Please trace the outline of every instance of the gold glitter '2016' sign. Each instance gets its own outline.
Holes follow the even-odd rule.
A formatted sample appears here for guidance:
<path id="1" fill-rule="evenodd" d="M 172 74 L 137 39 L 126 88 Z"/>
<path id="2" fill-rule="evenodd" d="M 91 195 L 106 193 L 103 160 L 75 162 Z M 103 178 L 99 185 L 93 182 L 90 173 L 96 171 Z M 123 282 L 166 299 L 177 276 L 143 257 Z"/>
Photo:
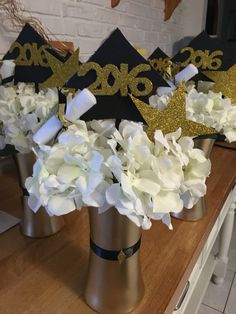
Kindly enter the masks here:
<path id="1" fill-rule="evenodd" d="M 11 53 L 15 50 L 18 50 L 19 52 L 15 60 L 15 64 L 22 66 L 32 66 L 32 65 L 36 66 L 49 67 L 49 66 L 45 53 L 47 48 L 49 48 L 49 45 L 42 45 L 42 46 L 38 48 L 36 43 L 26 43 L 22 45 L 16 41 L 10 48 L 9 52 Z"/>
<path id="2" fill-rule="evenodd" d="M 151 71 L 151 66 L 148 64 L 140 64 L 129 71 L 128 64 L 121 63 L 119 68 L 113 64 L 108 64 L 102 67 L 98 63 L 92 62 L 88 62 L 83 64 L 79 64 L 79 50 L 77 49 L 64 63 L 60 61 L 47 52 L 45 53 L 53 73 L 46 81 L 40 84 L 40 88 L 63 87 L 68 80 L 74 75 L 76 74 L 80 77 L 84 76 L 91 71 L 95 71 L 96 75 L 96 79 L 91 85 L 87 87 L 95 96 L 109 96 L 114 95 L 120 91 L 122 96 L 127 96 L 131 92 L 135 97 L 149 95 L 153 89 L 152 81 L 145 77 L 139 77 L 138 75 L 143 72 Z"/>
<path id="3" fill-rule="evenodd" d="M 97 79 L 87 88 L 95 95 L 106 95 L 110 96 L 115 94 L 120 91 L 121 96 L 127 96 L 129 92 L 129 88 L 132 94 L 138 96 L 144 96 L 148 95 L 152 92 L 153 88 L 152 82 L 148 79 L 144 77 L 137 77 L 142 72 L 146 72 L 151 70 L 151 66 L 147 64 L 141 64 L 135 67 L 129 71 L 128 64 L 121 63 L 119 69 L 116 65 L 108 64 L 102 67 L 98 64 L 94 62 L 89 62 L 79 66 L 78 73 L 79 76 L 85 76 L 89 71 L 94 70 L 96 73 Z M 112 75 L 113 78 L 112 83 L 109 83 L 109 79 Z M 142 84 L 142 90 L 138 89 Z"/>
<path id="4" fill-rule="evenodd" d="M 180 53 L 182 54 L 186 52 L 190 53 L 189 54 L 186 60 L 182 62 L 181 63 L 181 67 L 185 67 L 190 64 L 190 63 L 194 65 L 198 68 L 202 68 L 204 70 L 217 70 L 221 67 L 222 63 L 222 61 L 220 57 L 223 56 L 223 52 L 220 50 L 218 50 L 211 52 L 208 50 L 195 50 L 191 47 L 186 47 L 182 49 L 181 49 Z"/>

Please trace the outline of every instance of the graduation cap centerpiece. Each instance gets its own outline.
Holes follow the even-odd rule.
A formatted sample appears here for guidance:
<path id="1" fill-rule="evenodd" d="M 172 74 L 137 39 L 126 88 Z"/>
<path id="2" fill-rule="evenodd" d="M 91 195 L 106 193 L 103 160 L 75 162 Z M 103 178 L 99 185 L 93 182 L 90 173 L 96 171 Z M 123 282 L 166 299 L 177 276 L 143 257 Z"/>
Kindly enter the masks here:
<path id="1" fill-rule="evenodd" d="M 15 78 L 15 83 L 20 82 L 27 82 L 40 83 L 46 80 L 53 73 L 47 58 L 47 52 L 51 54 L 57 59 L 62 62 L 65 62 L 70 54 L 64 55 L 61 54 L 56 51 L 30 24 L 26 23 L 16 40 L 13 43 L 6 54 L 4 55 L 3 60 L 14 60 L 16 64 L 15 73 L 14 80 Z"/>
<path id="2" fill-rule="evenodd" d="M 175 62 L 166 54 L 158 47 L 150 56 L 148 60 L 154 69 L 163 75 L 167 80 L 169 79 L 173 80 L 174 76 L 178 74 L 183 68 L 180 64 L 179 62 Z M 191 77 L 191 81 L 198 82 L 199 80 L 206 81 L 211 81 L 211 79 L 210 78 L 206 76 L 198 70 L 197 74 Z"/>
<path id="3" fill-rule="evenodd" d="M 84 114 L 81 118 L 86 121 L 97 119 L 124 119 L 145 122 L 127 94 L 131 93 L 136 97 L 148 97 L 157 86 L 169 86 L 163 79 L 137 51 L 133 47 L 124 36 L 119 29 L 115 29 L 86 63 L 78 65 L 78 72 L 69 79 L 65 84 L 66 87 L 78 89 L 88 88 L 97 98 L 97 105 L 93 108 Z"/>
<path id="4" fill-rule="evenodd" d="M 165 72 L 167 67 L 169 66 L 169 62 L 171 58 L 164 52 L 160 49 L 162 48 L 157 47 L 153 53 L 148 57 L 148 61 L 153 68 L 157 71 L 161 73 Z"/>
<path id="5" fill-rule="evenodd" d="M 208 35 L 204 30 L 201 33 L 191 40 L 188 46 L 182 48 L 172 59 L 173 62 L 178 64 L 182 67 L 186 67 L 190 63 L 195 65 L 199 70 L 204 71 L 213 71 L 226 70 L 236 62 L 236 56 L 234 56 L 232 51 L 228 47 L 227 42 L 221 39 L 217 38 L 213 38 Z"/>
<path id="6" fill-rule="evenodd" d="M 233 51 L 229 47 L 227 42 L 219 38 L 211 38 L 207 33 L 203 31 L 196 37 L 190 42 L 188 46 L 181 49 L 172 59 L 173 62 L 177 62 L 183 67 L 190 63 L 190 62 L 203 72 L 204 75 L 216 84 L 212 87 L 212 91 L 217 92 L 222 92 L 225 96 L 230 98 L 234 104 L 236 101 L 236 70 L 235 66 L 236 62 L 236 56 Z"/>

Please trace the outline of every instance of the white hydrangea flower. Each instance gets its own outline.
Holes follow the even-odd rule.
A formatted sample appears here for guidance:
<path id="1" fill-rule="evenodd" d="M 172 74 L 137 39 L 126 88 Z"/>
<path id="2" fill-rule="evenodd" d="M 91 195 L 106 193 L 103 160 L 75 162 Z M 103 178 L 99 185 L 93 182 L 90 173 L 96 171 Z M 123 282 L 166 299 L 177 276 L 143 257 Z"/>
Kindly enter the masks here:
<path id="1" fill-rule="evenodd" d="M 169 216 L 170 211 L 182 211 L 183 205 L 180 195 L 180 189 L 184 176 L 181 161 L 182 157 L 176 157 L 178 153 L 173 143 L 175 137 L 171 138 L 164 137 L 161 131 L 157 131 L 155 135 L 155 143 L 151 142 L 144 131 L 141 123 L 136 123 L 128 121 L 123 121 L 113 135 L 112 139 L 108 141 L 114 153 L 106 162 L 118 182 L 113 184 L 106 192 L 107 202 L 116 207 L 119 212 L 128 217 L 139 226 L 141 226 L 145 229 L 149 229 L 151 225 L 150 219 L 161 219 L 171 227 Z"/>
<path id="2" fill-rule="evenodd" d="M 0 120 L 3 124 L 3 133 L 5 136 L 5 142 L 8 144 L 14 145 L 19 152 L 25 153 L 30 152 L 34 144 L 32 138 L 33 135 L 50 116 L 55 111 L 58 104 L 58 94 L 56 89 L 49 89 L 38 92 L 40 93 L 35 93 L 35 89 L 33 84 L 20 83 L 16 86 L 11 87 L 9 86 L 0 86 Z"/>
<path id="3" fill-rule="evenodd" d="M 34 210 L 38 209 L 40 205 L 44 206 L 50 214 L 58 215 L 62 215 L 85 206 L 101 207 L 105 205 L 105 191 L 111 182 L 111 173 L 104 169 L 104 156 L 107 156 L 107 149 L 94 147 L 96 138 L 93 133 L 88 131 L 85 122 L 77 120 L 76 124 L 72 125 L 65 131 L 60 134 L 58 138 L 58 143 L 52 146 L 42 145 L 37 153 L 38 159 L 34 167 L 33 177 L 27 178 L 25 185 L 30 194 L 29 201 L 30 207 Z"/>
<path id="4" fill-rule="evenodd" d="M 161 111 L 165 110 L 173 94 L 173 92 L 170 92 L 172 93 L 161 95 L 163 96 L 158 96 L 157 94 L 150 97 L 149 98 L 149 103 L 152 107 L 160 110 Z"/>
<path id="5" fill-rule="evenodd" d="M 199 122 L 211 127 L 215 128 L 220 134 L 224 134 L 228 142 L 236 141 L 236 106 L 231 103 L 230 99 L 223 97 L 221 93 L 216 93 L 209 91 L 206 93 L 199 92 L 193 87 L 189 92 L 186 98 L 187 117 L 193 121 Z"/>
<path id="6" fill-rule="evenodd" d="M 126 215 L 138 225 L 146 229 L 150 228 L 151 224 L 150 219 L 160 219 L 171 228 L 169 212 L 180 212 L 184 206 L 190 207 L 190 203 L 194 205 L 198 199 L 206 193 L 206 187 L 205 182 L 210 170 L 210 162 L 203 155 L 202 151 L 193 148 L 194 144 L 192 139 L 188 137 L 180 138 L 181 134 L 180 129 L 173 133 L 167 134 L 165 137 L 160 130 L 155 132 L 155 142 L 153 143 L 149 140 L 141 124 L 126 121 L 124 121 L 120 124 L 119 131 L 114 132 L 112 139 L 108 141 L 113 151 L 115 156 L 111 156 L 107 161 L 107 164 L 113 173 L 118 182 L 113 184 L 106 192 L 107 202 L 117 208 L 120 213 Z M 185 194 L 189 193 L 187 198 Z M 191 170 L 195 167 L 195 171 Z"/>

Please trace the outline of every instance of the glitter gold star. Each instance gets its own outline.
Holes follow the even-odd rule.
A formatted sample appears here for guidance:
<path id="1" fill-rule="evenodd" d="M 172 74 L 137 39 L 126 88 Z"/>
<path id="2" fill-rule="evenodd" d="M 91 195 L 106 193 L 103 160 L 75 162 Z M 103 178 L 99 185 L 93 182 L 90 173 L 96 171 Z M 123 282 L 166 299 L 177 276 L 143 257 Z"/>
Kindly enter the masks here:
<path id="1" fill-rule="evenodd" d="M 217 92 L 222 92 L 222 94 L 226 97 L 230 98 L 232 102 L 232 104 L 236 105 L 236 64 L 235 64 L 226 71 L 205 71 L 204 74 L 215 82 L 215 85 L 213 86 L 212 91 Z"/>
<path id="2" fill-rule="evenodd" d="M 213 129 L 192 121 L 186 119 L 186 100 L 185 102 L 186 94 L 184 85 L 180 85 L 176 91 L 170 101 L 167 107 L 164 111 L 161 111 L 148 105 L 142 101 L 132 96 L 130 97 L 134 103 L 147 123 L 148 125 L 147 134 L 150 140 L 154 140 L 154 134 L 156 129 L 160 129 L 164 134 L 175 132 L 178 128 L 182 128 L 182 136 L 190 136 L 195 137 L 201 135 L 205 135 L 218 133 Z"/>
<path id="3" fill-rule="evenodd" d="M 40 86 L 42 88 L 59 87 L 63 87 L 67 80 L 75 74 L 77 73 L 79 65 L 79 49 L 77 49 L 64 63 L 60 61 L 48 52 L 45 52 L 48 60 L 49 65 L 51 68 L 53 72 L 52 76 L 48 78 L 45 82 L 41 83 Z"/>

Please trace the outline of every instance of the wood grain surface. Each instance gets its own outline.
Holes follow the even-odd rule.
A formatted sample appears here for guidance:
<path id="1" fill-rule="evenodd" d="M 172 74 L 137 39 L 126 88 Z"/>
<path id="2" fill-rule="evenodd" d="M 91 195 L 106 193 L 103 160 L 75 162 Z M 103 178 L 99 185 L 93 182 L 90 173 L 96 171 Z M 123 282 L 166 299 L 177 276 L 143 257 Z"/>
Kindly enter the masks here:
<path id="1" fill-rule="evenodd" d="M 18 225 L 0 236 L 0 314 L 86 314 L 95 313 L 84 303 L 83 292 L 87 268 L 89 235 L 87 210 L 83 209 L 65 216 L 66 225 L 62 231 L 51 237 L 43 239 L 32 239 L 22 236 Z M 145 295 L 141 303 L 133 313 L 140 314 L 146 313 L 151 314 L 170 314 L 174 308 L 214 223 L 225 200 L 236 179 L 236 151 L 218 147 L 214 147 L 211 157 L 212 163 L 212 173 L 208 181 L 208 192 L 206 198 L 208 210 L 207 215 L 198 222 L 185 222 L 173 219 L 174 231 L 169 231 L 160 221 L 154 222 L 150 231 L 143 231 L 141 254 L 142 269 L 145 285 Z M 0 177 L 0 194 L 1 198 L 0 209 L 19 216 L 21 215 L 20 191 L 17 182 L 15 169 L 10 159 L 0 162 L 2 173 Z"/>

